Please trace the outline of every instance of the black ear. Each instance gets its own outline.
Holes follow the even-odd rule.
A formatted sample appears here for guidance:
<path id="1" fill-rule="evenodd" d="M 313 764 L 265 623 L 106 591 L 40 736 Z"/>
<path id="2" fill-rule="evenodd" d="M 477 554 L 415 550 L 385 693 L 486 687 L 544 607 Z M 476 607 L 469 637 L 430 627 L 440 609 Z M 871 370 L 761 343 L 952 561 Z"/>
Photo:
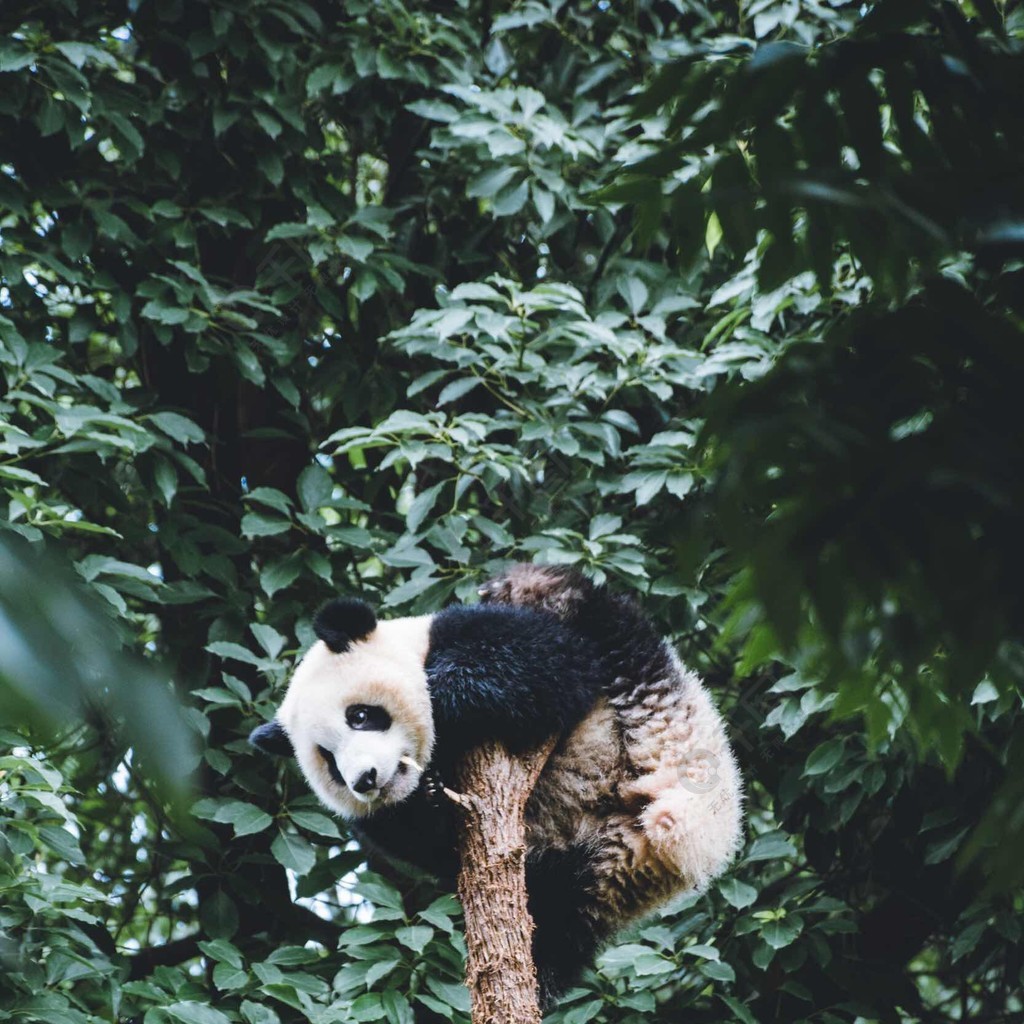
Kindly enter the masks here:
<path id="1" fill-rule="evenodd" d="M 259 726 L 250 733 L 248 742 L 265 753 L 280 756 L 294 756 L 294 750 L 287 733 L 281 724 L 276 719 Z"/>
<path id="2" fill-rule="evenodd" d="M 351 598 L 339 598 L 331 601 L 320 608 L 313 621 L 314 632 L 333 653 L 342 653 L 348 649 L 352 642 L 363 639 L 376 629 L 377 621 L 374 611 L 363 601 Z"/>

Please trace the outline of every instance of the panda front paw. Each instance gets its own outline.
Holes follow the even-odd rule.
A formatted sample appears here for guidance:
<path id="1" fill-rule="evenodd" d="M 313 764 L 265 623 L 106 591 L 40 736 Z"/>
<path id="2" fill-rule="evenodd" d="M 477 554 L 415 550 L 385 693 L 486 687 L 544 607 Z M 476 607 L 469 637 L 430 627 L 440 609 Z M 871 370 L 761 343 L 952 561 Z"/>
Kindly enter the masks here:
<path id="1" fill-rule="evenodd" d="M 424 791 L 427 801 L 431 806 L 438 807 L 443 806 L 445 799 L 445 787 L 443 779 L 435 769 L 428 769 L 423 773 L 422 782 Z"/>

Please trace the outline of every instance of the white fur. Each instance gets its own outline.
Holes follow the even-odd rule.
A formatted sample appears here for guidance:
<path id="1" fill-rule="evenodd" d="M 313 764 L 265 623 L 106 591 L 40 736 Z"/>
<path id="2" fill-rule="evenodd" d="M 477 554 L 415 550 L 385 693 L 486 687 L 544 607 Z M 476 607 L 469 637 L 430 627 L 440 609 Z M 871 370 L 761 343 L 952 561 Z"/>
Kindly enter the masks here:
<path id="1" fill-rule="evenodd" d="M 298 665 L 277 716 L 292 742 L 299 766 L 311 787 L 324 804 L 347 818 L 366 816 L 382 804 L 398 802 L 412 794 L 418 784 L 420 773 L 400 760 L 408 756 L 420 765 L 428 765 L 434 742 L 434 728 L 424 665 L 429 643 L 430 615 L 384 621 L 364 640 L 355 642 L 345 653 L 334 653 L 321 641 L 316 641 Z M 350 704 L 380 705 L 391 715 L 392 727 L 384 732 L 362 731 L 349 728 L 344 712 Z M 358 795 L 350 786 L 370 767 L 377 769 L 378 789 Z M 330 749 L 348 786 L 341 786 L 333 779 L 318 747 Z"/>

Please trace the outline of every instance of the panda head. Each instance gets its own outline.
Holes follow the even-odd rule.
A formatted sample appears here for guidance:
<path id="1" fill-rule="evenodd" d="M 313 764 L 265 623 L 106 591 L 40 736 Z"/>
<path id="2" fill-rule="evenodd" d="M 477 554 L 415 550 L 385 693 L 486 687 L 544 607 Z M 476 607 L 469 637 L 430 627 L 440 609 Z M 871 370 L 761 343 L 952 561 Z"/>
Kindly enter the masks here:
<path id="1" fill-rule="evenodd" d="M 362 601 L 339 598 L 322 607 L 313 621 L 318 639 L 298 664 L 275 720 L 254 729 L 249 741 L 267 753 L 294 754 L 307 781 L 324 804 L 346 817 L 362 817 L 409 797 L 419 784 L 420 770 L 408 762 L 427 766 L 434 742 L 434 728 L 425 668 L 431 616 L 378 622 L 372 609 Z"/>

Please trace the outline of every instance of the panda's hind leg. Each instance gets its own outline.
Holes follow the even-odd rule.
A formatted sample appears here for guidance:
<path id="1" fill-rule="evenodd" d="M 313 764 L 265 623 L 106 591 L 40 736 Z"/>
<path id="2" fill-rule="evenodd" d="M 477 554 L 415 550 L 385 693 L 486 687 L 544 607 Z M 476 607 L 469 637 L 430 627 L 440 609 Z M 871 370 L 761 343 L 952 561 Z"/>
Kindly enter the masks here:
<path id="1" fill-rule="evenodd" d="M 534 921 L 533 954 L 537 973 L 542 1008 L 549 1009 L 556 999 L 576 983 L 585 969 L 591 965 L 599 948 L 610 935 L 603 923 L 597 896 L 594 851 L 586 845 L 580 844 L 564 849 L 551 848 L 529 854 L 526 866 L 526 880 L 529 908 Z"/>
<path id="2" fill-rule="evenodd" d="M 587 843 L 578 843 L 566 849 L 549 849 L 528 855 L 526 874 L 529 907 L 535 923 L 533 947 L 543 1008 L 550 1008 L 554 1000 L 572 986 L 615 932 L 652 910 L 686 886 L 676 873 L 652 856 L 650 840 L 633 814 L 610 815 L 599 836 Z"/>

